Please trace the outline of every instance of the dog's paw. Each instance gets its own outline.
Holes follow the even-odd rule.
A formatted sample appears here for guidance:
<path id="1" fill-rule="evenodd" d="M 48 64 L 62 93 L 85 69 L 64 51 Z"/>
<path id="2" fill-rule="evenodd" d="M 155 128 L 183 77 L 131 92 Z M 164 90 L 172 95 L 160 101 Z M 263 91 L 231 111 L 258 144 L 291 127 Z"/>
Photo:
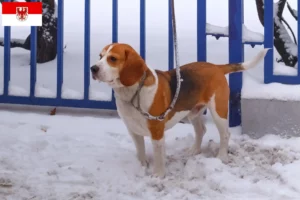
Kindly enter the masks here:
<path id="1" fill-rule="evenodd" d="M 197 155 L 201 153 L 201 147 L 199 146 L 193 145 L 188 151 L 188 155 L 193 156 Z"/>
<path id="2" fill-rule="evenodd" d="M 164 179 L 166 175 L 165 169 L 163 168 L 154 168 L 152 177 L 157 178 Z"/>
<path id="3" fill-rule="evenodd" d="M 142 159 L 144 160 L 139 160 L 142 167 L 148 168 L 149 166 L 149 161 L 146 159 Z"/>
<path id="4" fill-rule="evenodd" d="M 141 156 L 137 155 L 137 158 L 141 166 L 147 168 L 149 167 L 149 161 L 146 156 Z"/>
<path id="5" fill-rule="evenodd" d="M 221 160 L 223 162 L 221 163 L 228 164 L 229 163 L 229 159 L 228 154 L 224 153 L 218 153 L 217 158 Z"/>
<path id="6" fill-rule="evenodd" d="M 164 172 L 155 172 L 150 176 L 153 178 L 164 179 L 166 175 L 165 174 Z"/>
<path id="7" fill-rule="evenodd" d="M 141 165 L 142 166 L 148 168 L 149 166 L 149 161 L 146 156 L 137 155 L 137 158 Z"/>

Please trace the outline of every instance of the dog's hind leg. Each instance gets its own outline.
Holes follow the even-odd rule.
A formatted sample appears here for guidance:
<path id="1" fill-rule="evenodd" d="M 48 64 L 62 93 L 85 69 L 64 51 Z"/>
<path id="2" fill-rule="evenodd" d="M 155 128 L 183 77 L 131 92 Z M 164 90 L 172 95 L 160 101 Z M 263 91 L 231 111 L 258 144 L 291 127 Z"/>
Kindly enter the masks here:
<path id="1" fill-rule="evenodd" d="M 215 95 L 213 95 L 208 105 L 208 107 L 215 123 L 217 127 L 220 137 L 220 144 L 219 151 L 217 157 L 222 160 L 223 163 L 228 163 L 228 150 L 230 134 L 228 126 L 228 103 L 227 103 L 229 99 L 229 91 L 228 87 L 221 87 L 216 90 L 216 91 Z"/>
<path id="2" fill-rule="evenodd" d="M 194 115 L 196 114 L 192 114 L 192 117 L 188 117 L 193 126 L 195 133 L 195 140 L 193 145 L 189 151 L 189 154 L 192 155 L 196 155 L 201 153 L 201 146 L 203 137 L 206 132 L 206 128 L 204 123 L 203 120 L 203 113 L 205 109 L 205 107 L 202 107 L 196 116 Z"/>

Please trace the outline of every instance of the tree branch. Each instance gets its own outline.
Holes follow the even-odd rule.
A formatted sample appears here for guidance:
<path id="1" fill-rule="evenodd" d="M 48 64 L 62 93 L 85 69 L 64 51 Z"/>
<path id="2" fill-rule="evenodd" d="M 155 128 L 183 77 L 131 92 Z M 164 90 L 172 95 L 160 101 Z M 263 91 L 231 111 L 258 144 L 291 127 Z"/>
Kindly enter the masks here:
<path id="1" fill-rule="evenodd" d="M 277 8 L 277 12 L 274 17 L 274 46 L 281 57 L 280 61 L 285 62 L 283 63 L 287 66 L 294 67 L 295 65 L 298 61 L 298 57 L 296 52 L 297 46 L 293 41 L 289 34 L 287 29 L 283 24 L 283 22 L 288 25 L 286 26 L 291 30 L 290 27 L 287 22 L 283 19 L 282 15 L 284 8 L 284 6 L 287 1 L 285 0 L 281 0 L 276 3 Z M 258 16 L 261 24 L 264 26 L 264 4 L 263 0 L 256 0 L 256 4 Z M 293 31 L 291 31 L 292 33 L 294 37 L 294 35 Z"/>
<path id="2" fill-rule="evenodd" d="M 262 24 L 263 27 L 264 25 L 264 5 L 263 0 L 256 0 L 256 4 L 258 16 L 261 24 Z"/>
<path id="3" fill-rule="evenodd" d="M 277 4 L 278 6 L 277 16 L 280 18 L 282 18 L 282 16 L 284 8 L 285 5 L 287 0 L 279 0 Z"/>
<path id="4" fill-rule="evenodd" d="M 294 42 L 297 46 L 297 40 L 295 35 L 292 29 L 285 19 L 283 18 L 280 19 L 286 24 L 286 25 L 292 34 L 294 41 Z"/>
<path id="5" fill-rule="evenodd" d="M 298 20 L 298 15 L 297 10 L 291 8 L 291 7 L 287 1 L 287 5 L 288 9 L 293 17 L 294 17 L 297 22 Z"/>

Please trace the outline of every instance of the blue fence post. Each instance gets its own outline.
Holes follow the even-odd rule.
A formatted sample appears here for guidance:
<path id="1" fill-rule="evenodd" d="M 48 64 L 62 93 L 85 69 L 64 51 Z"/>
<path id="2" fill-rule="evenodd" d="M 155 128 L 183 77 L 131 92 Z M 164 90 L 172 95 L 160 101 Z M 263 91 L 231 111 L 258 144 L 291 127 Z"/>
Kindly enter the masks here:
<path id="1" fill-rule="evenodd" d="M 198 62 L 207 60 L 207 52 L 206 54 L 207 47 L 206 28 L 206 0 L 197 0 L 197 60 Z"/>
<path id="2" fill-rule="evenodd" d="M 229 63 L 239 63 L 244 61 L 244 46 L 242 41 L 242 37 L 243 13 L 243 0 L 229 0 Z M 238 73 L 234 73 L 229 75 L 230 96 L 229 109 L 230 107 L 229 114 L 229 126 L 232 127 L 241 125 L 241 100 L 242 78 L 242 73 L 240 72 Z"/>
<path id="3" fill-rule="evenodd" d="M 112 43 L 117 43 L 118 41 L 118 0 L 112 0 Z M 112 93 L 112 102 L 115 106 L 115 98 L 113 90 Z"/>
<path id="4" fill-rule="evenodd" d="M 11 61 L 10 63 L 11 53 L 10 47 L 11 33 L 11 27 L 9 26 L 5 26 L 4 29 L 4 81 L 3 79 L 4 83 L 3 94 L 4 96 L 8 96 L 9 92 L 10 73 Z M 4 0 L 4 2 L 10 2 L 10 0 Z"/>
<path id="5" fill-rule="evenodd" d="M 140 0 L 140 53 L 141 57 L 145 60 L 146 58 L 146 45 L 145 41 L 146 37 L 146 18 L 146 13 L 145 0 Z"/>
<path id="6" fill-rule="evenodd" d="M 197 0 L 197 61 L 200 62 L 205 62 L 207 59 L 207 46 L 206 27 L 206 0 Z M 203 114 L 207 114 L 207 110 L 205 110 Z"/>
<path id="7" fill-rule="evenodd" d="M 273 1 L 264 1 L 264 47 L 267 48 L 271 48 L 266 55 L 264 62 L 264 82 L 265 84 L 270 83 L 272 82 L 273 72 L 273 57 L 274 59 L 273 50 L 274 28 L 273 17 Z"/>
<path id="8" fill-rule="evenodd" d="M 85 0 L 85 12 L 84 17 L 85 15 L 84 28 L 85 31 L 84 36 L 84 98 L 86 101 L 89 100 L 89 95 L 90 77 L 90 0 Z"/>
<path id="9" fill-rule="evenodd" d="M 174 67 L 174 50 L 173 35 L 172 18 L 172 0 L 169 0 L 168 11 L 168 58 L 169 56 L 168 63 L 169 61 L 168 66 L 169 70 L 173 69 Z"/>
<path id="10" fill-rule="evenodd" d="M 58 0 L 57 21 L 57 64 L 57 92 L 56 97 L 57 99 L 61 99 L 62 92 L 63 76 L 63 58 L 64 40 L 64 1 L 62 0 Z"/>
<path id="11" fill-rule="evenodd" d="M 7 27 L 4 27 L 4 94 L 6 97 L 9 93 L 9 89 L 10 73 L 10 68 L 11 64 L 10 59 L 11 55 L 10 44 L 11 32 L 11 28 L 9 26 L 5 26 Z"/>
<path id="12" fill-rule="evenodd" d="M 34 98 L 35 94 L 36 78 L 36 72 L 37 54 L 37 27 L 33 26 L 31 26 L 30 50 L 30 97 L 31 99 Z M 37 2 L 37 0 L 33 0 L 30 2 Z"/>
<path id="13" fill-rule="evenodd" d="M 112 42 L 114 43 L 118 42 L 118 0 L 113 0 L 112 3 Z"/>

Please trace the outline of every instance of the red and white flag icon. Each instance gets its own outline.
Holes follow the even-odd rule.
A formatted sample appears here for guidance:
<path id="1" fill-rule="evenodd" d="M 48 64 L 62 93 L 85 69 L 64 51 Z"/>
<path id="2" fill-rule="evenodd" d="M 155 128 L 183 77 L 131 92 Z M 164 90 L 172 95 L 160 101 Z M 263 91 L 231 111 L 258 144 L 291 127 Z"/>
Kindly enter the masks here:
<path id="1" fill-rule="evenodd" d="M 42 26 L 42 3 L 40 2 L 3 2 L 2 5 L 2 26 Z"/>

